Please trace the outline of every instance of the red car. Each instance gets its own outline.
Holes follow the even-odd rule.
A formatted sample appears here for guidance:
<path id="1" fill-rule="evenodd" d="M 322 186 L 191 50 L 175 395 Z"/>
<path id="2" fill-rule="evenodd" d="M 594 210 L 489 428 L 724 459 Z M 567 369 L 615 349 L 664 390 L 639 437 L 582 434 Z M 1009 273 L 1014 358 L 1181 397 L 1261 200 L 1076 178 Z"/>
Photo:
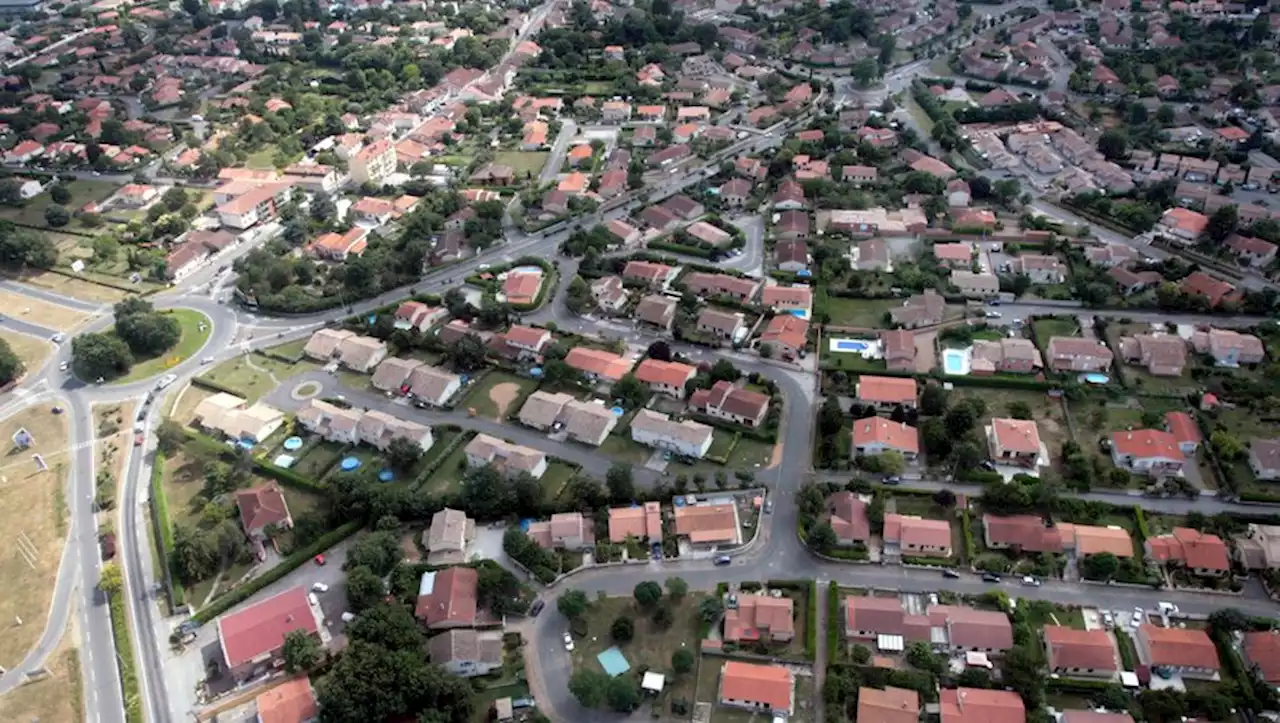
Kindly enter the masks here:
<path id="1" fill-rule="evenodd" d="M 324 554 L 317 554 L 314 559 L 317 565 L 322 566 L 326 564 L 326 560 Z"/>
<path id="2" fill-rule="evenodd" d="M 134 446 L 140 446 L 144 443 L 145 435 L 141 433 L 135 434 Z"/>

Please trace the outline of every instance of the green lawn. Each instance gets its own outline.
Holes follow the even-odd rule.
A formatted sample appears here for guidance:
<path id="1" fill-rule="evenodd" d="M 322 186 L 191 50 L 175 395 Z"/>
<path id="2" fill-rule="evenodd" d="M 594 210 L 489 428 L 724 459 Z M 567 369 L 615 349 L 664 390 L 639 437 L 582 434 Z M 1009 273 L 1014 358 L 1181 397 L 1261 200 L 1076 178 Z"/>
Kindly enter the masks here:
<path id="1" fill-rule="evenodd" d="M 170 311 L 164 312 L 177 319 L 181 329 L 181 335 L 177 344 L 170 350 L 154 358 L 137 361 L 126 375 L 113 380 L 115 384 L 139 381 L 161 374 L 198 353 L 208 340 L 212 330 L 212 323 L 203 313 L 189 309 L 175 309 Z"/>
<path id="2" fill-rule="evenodd" d="M 75 180 L 61 184 L 71 192 L 71 198 L 64 206 L 68 211 L 73 213 L 90 201 L 102 201 L 117 189 L 117 184 L 99 180 Z M 55 204 L 49 192 L 45 192 L 29 200 L 22 207 L 8 207 L 0 208 L 0 219 L 42 227 L 47 226 L 44 214 L 47 207 Z M 78 227 L 79 223 L 74 220 L 66 227 L 69 229 Z"/>
<path id="3" fill-rule="evenodd" d="M 708 457 L 725 458 L 730 453 L 733 441 L 733 433 L 723 429 L 716 428 L 713 433 L 713 438 L 712 443 L 707 453 Z"/>
<path id="4" fill-rule="evenodd" d="M 1080 336 L 1080 329 L 1076 319 L 1064 317 L 1046 317 L 1037 319 L 1032 323 L 1038 342 L 1046 348 L 1050 339 L 1056 336 L 1071 337 Z"/>
<path id="5" fill-rule="evenodd" d="M 862 299 L 828 296 L 820 309 L 815 309 L 815 314 L 824 311 L 830 316 L 830 323 L 835 326 L 848 326 L 870 328 L 887 328 L 884 322 L 884 315 L 886 311 L 901 305 L 901 299 Z"/>
<path id="6" fill-rule="evenodd" d="M 545 472 L 540 481 L 544 491 L 544 500 L 550 501 L 556 499 L 560 494 L 565 486 L 577 471 L 575 467 L 559 460 L 550 460 Z"/>
<path id="7" fill-rule="evenodd" d="M 599 447 L 599 451 L 615 461 L 637 465 L 642 465 L 648 460 L 654 451 L 652 448 L 631 440 L 629 429 L 622 432 L 609 435 Z"/>
<path id="8" fill-rule="evenodd" d="M 585 624 L 586 636 L 575 635 L 575 649 L 570 655 L 574 669 L 603 670 L 596 657 L 599 653 L 615 644 L 610 635 L 611 624 L 620 616 L 629 616 L 634 622 L 634 636 L 631 640 L 617 644 L 631 667 L 626 675 L 640 677 L 639 670 L 646 669 L 666 674 L 667 680 L 662 696 L 664 702 L 679 698 L 692 699 L 697 678 L 693 672 L 677 677 L 670 668 L 673 652 L 682 648 L 689 648 L 697 655 L 697 633 L 701 626 L 698 610 L 699 604 L 708 595 L 690 592 L 679 604 L 673 605 L 674 621 L 670 628 L 664 629 L 651 621 L 651 615 L 639 609 L 632 596 L 599 599 L 589 594 L 590 606 L 582 619 Z"/>
<path id="9" fill-rule="evenodd" d="M 501 371 L 489 371 L 477 382 L 473 384 L 459 405 L 460 409 L 475 410 L 476 416 L 500 421 L 518 412 L 527 397 L 538 388 L 538 381 L 533 379 Z M 508 402 L 505 410 L 500 414 L 497 403 L 490 394 L 500 385 L 514 385 L 515 396 Z M 512 391 L 509 387 L 505 387 L 504 392 Z"/>
<path id="10" fill-rule="evenodd" d="M 276 346 L 270 347 L 266 350 L 287 358 L 297 359 L 301 359 L 303 355 L 303 350 L 310 338 L 303 338 Z"/>
<path id="11" fill-rule="evenodd" d="M 319 365 L 307 359 L 294 364 L 289 364 L 254 353 L 248 361 L 245 356 L 238 356 L 222 363 L 200 375 L 200 377 L 235 390 L 242 396 L 252 402 L 288 379 L 303 372 L 321 369 Z"/>
<path id="12" fill-rule="evenodd" d="M 246 164 L 251 169 L 274 170 L 275 166 L 273 159 L 276 151 L 274 147 L 268 147 L 251 154 L 247 157 Z"/>
<path id="13" fill-rule="evenodd" d="M 456 490 L 459 486 L 466 469 L 465 445 L 460 445 L 456 450 L 452 452 L 428 478 L 422 482 L 419 488 L 419 492 L 427 494 L 440 495 Z"/>
<path id="14" fill-rule="evenodd" d="M 343 446 L 332 442 L 316 439 L 301 450 L 301 454 L 296 459 L 291 470 L 300 475 L 318 482 L 336 465 L 342 455 Z"/>
<path id="15" fill-rule="evenodd" d="M 494 163 L 509 166 L 514 170 L 517 179 L 522 179 L 527 173 L 536 176 L 540 174 L 551 153 L 540 151 L 504 151 L 494 154 Z"/>

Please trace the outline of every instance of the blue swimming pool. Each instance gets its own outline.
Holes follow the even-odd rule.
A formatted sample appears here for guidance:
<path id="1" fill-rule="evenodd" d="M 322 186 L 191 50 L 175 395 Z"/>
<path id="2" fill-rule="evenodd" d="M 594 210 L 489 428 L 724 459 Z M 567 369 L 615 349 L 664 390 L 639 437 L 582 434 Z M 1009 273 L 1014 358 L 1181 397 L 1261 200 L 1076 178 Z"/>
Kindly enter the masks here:
<path id="1" fill-rule="evenodd" d="M 870 345 L 867 341 L 848 339 L 833 340 L 832 345 L 835 351 L 860 352 L 864 352 L 869 349 Z"/>
<path id="2" fill-rule="evenodd" d="M 946 349 L 942 351 L 942 358 L 944 373 L 952 375 L 966 375 L 970 373 L 970 356 L 968 350 L 954 349 Z"/>
<path id="3" fill-rule="evenodd" d="M 1089 384 L 1102 385 L 1109 383 L 1109 375 L 1098 373 L 1087 373 L 1081 375 L 1081 379 Z"/>

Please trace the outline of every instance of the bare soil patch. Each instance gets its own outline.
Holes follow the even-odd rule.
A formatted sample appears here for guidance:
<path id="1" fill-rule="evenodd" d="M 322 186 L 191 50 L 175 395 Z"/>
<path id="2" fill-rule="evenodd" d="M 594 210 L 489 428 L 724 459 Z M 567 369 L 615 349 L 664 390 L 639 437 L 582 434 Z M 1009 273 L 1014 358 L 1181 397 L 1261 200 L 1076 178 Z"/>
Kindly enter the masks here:
<path id="1" fill-rule="evenodd" d="M 499 420 L 504 419 L 507 415 L 509 406 L 518 398 L 520 391 L 519 385 L 512 383 L 500 383 L 492 387 L 489 391 L 489 398 L 494 404 L 496 410 L 495 419 Z"/>

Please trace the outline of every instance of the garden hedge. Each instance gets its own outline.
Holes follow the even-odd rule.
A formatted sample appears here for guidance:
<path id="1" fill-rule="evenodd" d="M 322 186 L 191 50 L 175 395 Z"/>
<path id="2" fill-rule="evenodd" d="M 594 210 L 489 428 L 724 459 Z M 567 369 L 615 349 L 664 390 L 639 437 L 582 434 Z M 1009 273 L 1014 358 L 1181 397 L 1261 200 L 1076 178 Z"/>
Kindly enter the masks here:
<path id="1" fill-rule="evenodd" d="M 358 521 L 351 521 L 323 535 L 311 544 L 284 558 L 275 566 L 247 582 L 220 596 L 194 614 L 191 619 L 202 624 L 207 623 L 239 604 L 269 585 L 281 579 L 316 556 L 354 534 L 364 525 Z"/>
<path id="2" fill-rule="evenodd" d="M 958 562 L 951 558 L 940 558 L 917 556 L 902 556 L 902 562 L 905 566 L 907 564 L 944 568 L 952 568 L 957 566 Z"/>
<path id="3" fill-rule="evenodd" d="M 842 620 L 841 611 L 841 601 L 839 587 L 834 581 L 828 583 L 828 616 L 826 628 L 828 650 L 827 652 L 828 664 L 842 659 L 844 647 L 840 643 L 841 626 L 837 621 Z"/>
<path id="4" fill-rule="evenodd" d="M 712 249 L 707 249 L 695 246 L 691 246 L 670 241 L 652 241 L 647 244 L 649 248 L 692 256 L 704 259 L 710 260 L 713 253 Z"/>
<path id="5" fill-rule="evenodd" d="M 165 577 L 166 587 L 170 593 L 170 605 L 175 610 L 185 604 L 185 591 L 182 586 L 174 583 L 170 571 L 170 562 L 174 545 L 172 527 L 167 509 L 167 497 L 163 487 L 163 466 L 165 458 L 164 453 L 157 449 L 154 458 L 151 477 L 151 498 L 152 520 L 156 534 L 156 539 L 161 568 Z"/>
<path id="6" fill-rule="evenodd" d="M 196 376 L 191 378 L 191 385 L 201 387 L 212 391 L 228 393 L 241 397 L 245 396 L 244 392 L 205 378 L 201 376 Z"/>
<path id="7" fill-rule="evenodd" d="M 816 580 L 810 580 L 808 584 L 809 608 L 809 614 L 806 627 L 806 655 L 810 661 L 816 660 L 816 649 L 818 601 L 817 584 Z"/>
<path id="8" fill-rule="evenodd" d="M 143 723 L 143 712 L 133 646 L 129 630 L 125 601 L 121 590 L 109 596 L 109 607 L 112 630 L 121 682 L 127 723 Z"/>

